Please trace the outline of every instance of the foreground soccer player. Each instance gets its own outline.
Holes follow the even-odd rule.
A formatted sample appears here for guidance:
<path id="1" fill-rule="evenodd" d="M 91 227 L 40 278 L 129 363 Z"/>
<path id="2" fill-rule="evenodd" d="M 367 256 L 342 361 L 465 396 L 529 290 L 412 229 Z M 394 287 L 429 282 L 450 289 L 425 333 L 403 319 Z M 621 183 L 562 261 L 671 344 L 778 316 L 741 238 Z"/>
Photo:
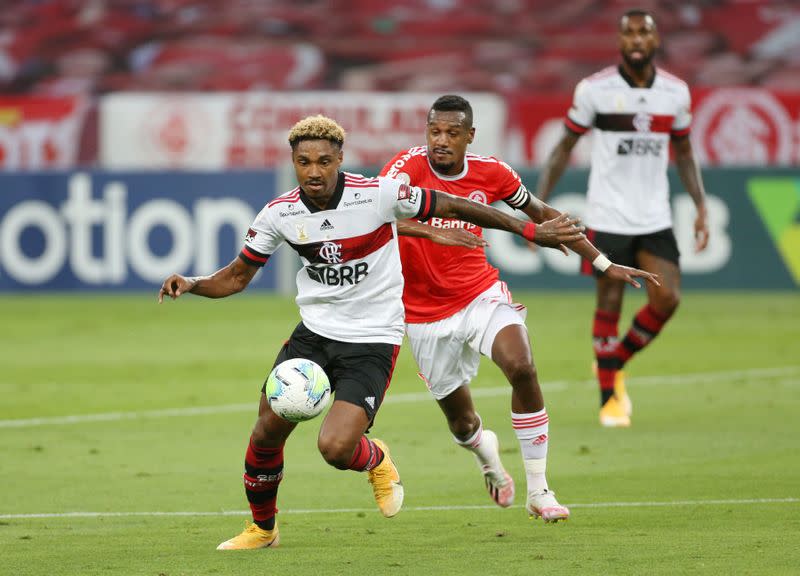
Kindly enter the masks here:
<path id="1" fill-rule="evenodd" d="M 659 44 L 655 21 L 649 13 L 633 9 L 621 17 L 618 38 L 623 62 L 617 67 L 609 67 L 581 81 L 575 89 L 573 104 L 565 120 L 566 130 L 540 173 L 536 194 L 545 202 L 567 164 L 572 149 L 582 134 L 593 128 L 592 166 L 588 187 L 586 221 L 590 229 L 588 238 L 617 261 L 657 273 L 661 280 L 661 285 L 648 285 L 648 303 L 638 311 L 631 327 L 620 342 L 617 337 L 625 284 L 607 275 L 596 275 L 597 301 L 592 333 L 601 398 L 600 423 L 608 427 L 626 427 L 630 425 L 631 403 L 624 386 L 622 368 L 630 358 L 651 343 L 674 313 L 680 300 L 679 250 L 673 233 L 667 175 L 670 141 L 674 152 L 677 171 L 697 210 L 695 224 L 696 251 L 704 250 L 708 242 L 704 187 L 689 137 L 691 118 L 689 89 L 685 82 L 653 65 L 652 61 Z M 590 275 L 593 269 L 584 261 L 583 272 Z"/>
<path id="2" fill-rule="evenodd" d="M 277 356 L 275 364 L 296 356 L 315 360 L 329 375 L 335 397 L 319 431 L 318 448 L 327 463 L 339 469 L 367 472 L 378 508 L 386 518 L 398 514 L 405 496 L 398 472 L 385 443 L 365 437 L 385 396 L 403 336 L 402 276 L 394 222 L 399 218 L 457 217 L 481 225 L 514 232 L 547 247 L 584 237 L 576 219 L 562 217 L 538 226 L 524 223 L 502 212 L 437 191 L 418 188 L 387 178 L 369 178 L 339 171 L 343 158 L 344 130 L 333 120 L 318 115 L 298 122 L 288 134 L 298 186 L 264 206 L 247 233 L 245 243 L 237 259 L 211 276 L 186 278 L 175 273 L 165 280 L 158 295 L 159 303 L 166 295 L 174 299 L 188 292 L 211 298 L 222 298 L 243 290 L 278 247 L 285 242 L 299 254 L 303 265 L 297 275 L 297 302 L 302 320 Z M 278 487 L 283 477 L 283 446 L 296 425 L 272 413 L 262 387 L 259 412 L 246 452 L 244 485 L 254 522 L 239 535 L 218 545 L 221 550 L 273 547 L 279 544 L 276 501 Z"/>
<path id="3" fill-rule="evenodd" d="M 486 261 L 480 227 L 457 218 L 430 218 L 426 225 L 416 221 L 398 221 L 405 287 L 403 298 L 406 311 L 406 332 L 421 374 L 446 418 L 455 442 L 475 454 L 491 497 L 499 506 L 510 507 L 514 498 L 514 481 L 502 466 L 496 433 L 483 428 L 480 416 L 476 413 L 468 386 L 478 371 L 481 353 L 499 365 L 512 387 L 511 420 L 521 448 L 527 479 L 527 512 L 549 523 L 568 518 L 569 510 L 558 503 L 545 477 L 549 435 L 548 418 L 531 353 L 523 306 L 513 303 L 506 285 L 500 281 L 498 271 Z M 400 153 L 384 167 L 382 173 L 411 185 L 435 188 L 485 204 L 502 200 L 537 222 L 561 217 L 560 212 L 533 198 L 512 168 L 495 159 L 466 152 L 475 135 L 471 104 L 457 95 L 439 97 L 429 112 L 426 133 L 427 145 Z M 613 264 L 583 238 L 567 244 L 576 252 L 595 261 L 611 277 L 638 286 L 635 277 L 656 281 L 650 273 Z"/>

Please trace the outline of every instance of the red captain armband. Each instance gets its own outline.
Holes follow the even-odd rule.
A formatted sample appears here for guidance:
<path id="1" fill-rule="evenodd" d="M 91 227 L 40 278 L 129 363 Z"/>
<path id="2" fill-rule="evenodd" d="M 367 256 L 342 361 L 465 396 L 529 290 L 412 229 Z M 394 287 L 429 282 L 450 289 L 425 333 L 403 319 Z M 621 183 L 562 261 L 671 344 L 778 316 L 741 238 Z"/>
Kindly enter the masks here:
<path id="1" fill-rule="evenodd" d="M 527 222 L 524 227 L 522 233 L 523 237 L 530 242 L 534 241 L 536 233 L 536 224 L 533 222 Z"/>

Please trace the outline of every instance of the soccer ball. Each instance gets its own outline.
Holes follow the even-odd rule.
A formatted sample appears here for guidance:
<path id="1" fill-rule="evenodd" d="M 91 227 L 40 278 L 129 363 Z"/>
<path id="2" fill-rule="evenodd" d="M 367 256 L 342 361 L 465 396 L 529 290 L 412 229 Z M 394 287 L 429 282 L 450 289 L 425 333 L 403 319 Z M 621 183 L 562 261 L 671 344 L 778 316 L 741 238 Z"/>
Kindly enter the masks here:
<path id="1" fill-rule="evenodd" d="M 331 394 L 331 387 L 328 377 L 322 368 L 313 361 L 302 358 L 293 358 L 283 362 L 274 368 L 268 377 L 265 388 L 265 392 L 271 408 L 277 415 L 291 422 L 300 422 L 312 419 L 321 413 L 328 404 Z"/>

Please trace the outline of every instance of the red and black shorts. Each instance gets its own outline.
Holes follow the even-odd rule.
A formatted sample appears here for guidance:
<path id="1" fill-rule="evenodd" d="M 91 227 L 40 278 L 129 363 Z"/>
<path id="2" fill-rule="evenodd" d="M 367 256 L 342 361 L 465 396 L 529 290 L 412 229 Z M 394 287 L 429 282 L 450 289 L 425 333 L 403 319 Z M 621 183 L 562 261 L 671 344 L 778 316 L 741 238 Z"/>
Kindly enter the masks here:
<path id="1" fill-rule="evenodd" d="M 614 263 L 631 267 L 638 267 L 637 260 L 637 254 L 641 251 L 645 251 L 653 255 L 678 265 L 680 254 L 672 228 L 668 228 L 663 230 L 643 235 L 623 235 L 587 229 L 586 233 L 588 240 L 592 243 Z M 581 274 L 601 276 L 603 274 L 593 268 L 591 261 L 584 259 L 581 264 Z"/>
<path id="2" fill-rule="evenodd" d="M 299 357 L 309 359 L 320 365 L 329 377 L 336 400 L 342 400 L 363 408 L 371 421 L 375 417 L 390 383 L 400 346 L 386 343 L 352 343 L 333 340 L 312 332 L 301 322 L 297 326 L 278 354 L 273 367 L 287 359 Z M 266 380 L 261 392 L 265 391 Z"/>

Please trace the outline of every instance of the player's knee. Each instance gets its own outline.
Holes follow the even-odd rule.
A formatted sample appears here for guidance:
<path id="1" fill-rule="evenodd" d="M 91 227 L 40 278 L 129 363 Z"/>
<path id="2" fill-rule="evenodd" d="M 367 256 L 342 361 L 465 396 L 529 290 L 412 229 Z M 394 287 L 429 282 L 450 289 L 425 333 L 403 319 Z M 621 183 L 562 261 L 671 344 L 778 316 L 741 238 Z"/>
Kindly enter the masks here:
<path id="1" fill-rule="evenodd" d="M 474 411 L 469 411 L 453 417 L 448 417 L 448 423 L 451 433 L 460 440 L 467 440 L 476 433 L 480 423 L 480 421 L 477 415 Z"/>
<path id="2" fill-rule="evenodd" d="M 528 359 L 520 358 L 508 362 L 504 367 L 504 371 L 512 386 L 534 384 L 537 380 L 537 372 L 535 367 Z"/>
<path id="3" fill-rule="evenodd" d="M 652 305 L 662 316 L 668 317 L 672 316 L 679 306 L 681 296 L 680 291 L 676 289 L 667 291 L 660 295 Z"/>
<path id="4" fill-rule="evenodd" d="M 353 451 L 353 446 L 348 446 L 340 439 L 329 436 L 321 436 L 318 440 L 318 448 L 321 455 L 328 464 L 338 469 L 344 470 L 348 469 Z"/>

